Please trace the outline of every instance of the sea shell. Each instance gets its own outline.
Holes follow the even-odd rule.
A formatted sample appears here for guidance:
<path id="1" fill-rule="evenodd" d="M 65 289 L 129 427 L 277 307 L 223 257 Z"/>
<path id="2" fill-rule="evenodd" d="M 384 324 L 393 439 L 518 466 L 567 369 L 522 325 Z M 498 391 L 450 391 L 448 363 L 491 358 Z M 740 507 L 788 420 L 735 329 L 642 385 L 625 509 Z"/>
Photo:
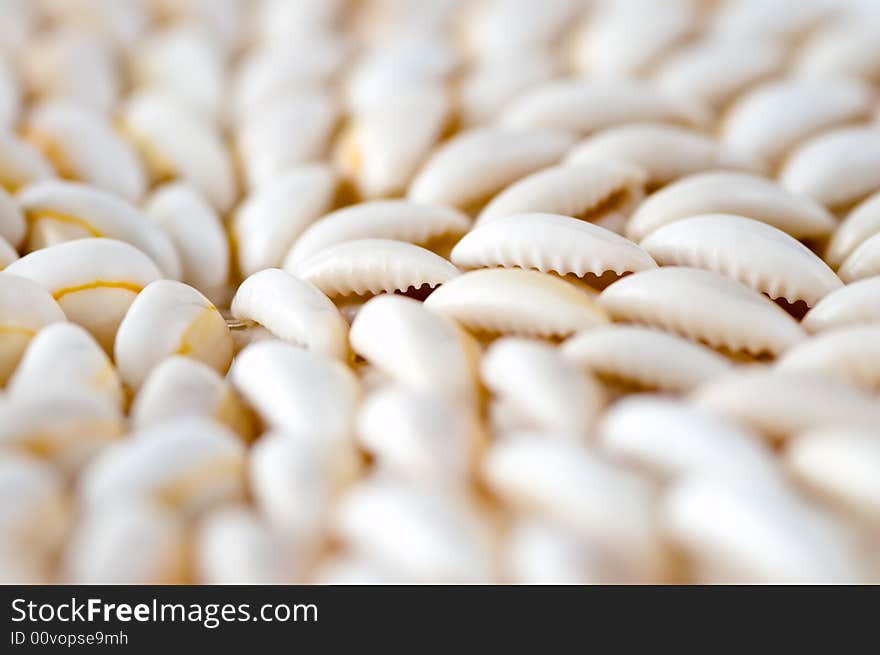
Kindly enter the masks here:
<path id="1" fill-rule="evenodd" d="M 742 350 L 754 354 L 768 352 L 775 355 L 783 352 L 805 337 L 804 333 L 793 318 L 767 298 L 735 281 L 710 271 L 679 267 L 663 267 L 622 278 L 605 289 L 598 298 L 598 303 L 616 320 L 644 323 L 679 333 L 691 339 L 704 341 L 715 347 L 722 347 L 734 352 Z"/>
<path id="2" fill-rule="evenodd" d="M 867 278 L 880 275 L 880 232 L 872 236 L 860 244 L 846 259 L 840 267 L 839 272 L 840 278 L 848 283 Z"/>
<path id="3" fill-rule="evenodd" d="M 821 332 L 828 329 L 862 323 L 880 323 L 880 275 L 851 283 L 828 295 L 807 313 L 802 322 L 803 326 L 810 332 Z"/>
<path id="4" fill-rule="evenodd" d="M 873 195 L 858 205 L 847 215 L 834 232 L 829 243 L 825 256 L 827 261 L 833 266 L 840 266 L 846 258 L 850 256 L 855 249 L 870 237 L 880 232 L 880 192 Z"/>
<path id="5" fill-rule="evenodd" d="M 731 370 L 731 363 L 724 357 L 708 348 L 673 334 L 639 326 L 611 325 L 588 329 L 569 338 L 561 347 L 561 354 L 588 371 L 605 378 L 645 388 L 674 392 L 688 391 L 706 381 Z"/>
<path id="6" fill-rule="evenodd" d="M 19 258 L 18 252 L 16 250 L 6 239 L 0 236 L 0 272 L 7 266 Z"/>
<path id="7" fill-rule="evenodd" d="M 640 205 L 626 226 L 626 236 L 639 242 L 651 232 L 668 223 L 691 216 L 714 213 L 728 213 L 752 218 L 776 227 L 797 239 L 820 238 L 829 235 L 837 225 L 834 218 L 824 207 L 809 199 L 786 191 L 771 181 L 755 175 L 729 172 L 708 172 L 684 178 L 653 194 Z"/>
<path id="8" fill-rule="evenodd" d="M 442 286 L 428 297 L 424 303 L 427 308 L 453 318 L 469 329 L 485 332 L 546 337 L 565 337 L 579 330 L 593 327 L 607 322 L 606 314 L 586 293 L 561 279 L 540 272 L 515 269 L 482 269 L 466 273 Z"/>
<path id="9" fill-rule="evenodd" d="M 464 268 L 474 268 L 500 266 L 507 267 L 532 268 L 544 272 L 552 271 L 561 275 L 572 274 L 583 276 L 589 273 L 599 276 L 609 270 L 619 275 L 656 267 L 654 260 L 639 246 L 607 229 L 575 218 L 554 214 L 528 213 L 505 216 L 481 224 L 466 234 L 453 248 L 450 258 L 455 265 Z"/>
<path id="10" fill-rule="evenodd" d="M 802 299 L 811 307 L 828 294 L 842 287 L 842 282 L 828 266 L 808 248 L 784 232 L 763 222 L 731 214 L 708 214 L 681 219 L 652 231 L 640 244 L 662 266 L 687 266 L 704 268 L 732 278 L 753 289 L 765 293 L 774 299 L 781 297 L 792 303 Z"/>
<path id="11" fill-rule="evenodd" d="M 880 325 L 854 325 L 828 330 L 805 341 L 786 353 L 778 363 L 779 370 L 798 372 L 812 371 L 841 378 L 880 391 Z"/>
<path id="12" fill-rule="evenodd" d="M 799 52 L 794 64 L 795 70 L 799 73 L 820 78 L 837 78 L 841 77 L 856 78 L 875 83 L 880 77 L 880 22 L 853 13 L 848 20 L 835 21 L 810 39 Z"/>
<path id="13" fill-rule="evenodd" d="M 9 193 L 13 193 L 27 185 L 56 177 L 52 166 L 38 150 L 12 133 L 0 129 L 0 190 L 4 190 L 8 193 L 0 193 L 0 203 L 8 204 Z M 10 233 L 9 226 L 3 224 L 9 219 L 3 214 L 10 212 L 9 208 L 4 206 L 0 213 L 0 233 L 7 237 L 16 246 L 24 236 L 25 228 L 23 220 L 13 223 L 14 230 Z"/>

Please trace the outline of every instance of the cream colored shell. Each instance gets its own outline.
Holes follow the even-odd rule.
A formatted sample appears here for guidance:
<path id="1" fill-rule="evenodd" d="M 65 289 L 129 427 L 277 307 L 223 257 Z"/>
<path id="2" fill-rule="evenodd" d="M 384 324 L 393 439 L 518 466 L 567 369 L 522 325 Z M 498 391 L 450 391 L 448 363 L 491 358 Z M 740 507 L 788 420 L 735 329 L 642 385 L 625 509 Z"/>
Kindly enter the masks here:
<path id="1" fill-rule="evenodd" d="M 840 278 L 848 283 L 871 277 L 880 275 L 880 233 L 876 233 L 866 240 L 853 251 L 842 264 L 839 270 Z"/>
<path id="2" fill-rule="evenodd" d="M 18 253 L 14 247 L 4 238 L 0 235 L 0 271 L 1 271 L 12 262 L 16 261 L 19 257 Z"/>
<path id="3" fill-rule="evenodd" d="M 855 384 L 859 384 L 876 391 L 880 389 L 880 324 L 846 326 L 825 331 L 805 341 L 789 351 L 778 363 L 780 370 L 796 372 L 814 372 L 842 378 Z"/>
<path id="4" fill-rule="evenodd" d="M 682 267 L 663 267 L 622 278 L 605 289 L 597 301 L 615 320 L 648 324 L 681 334 L 686 337 L 736 352 L 742 350 L 754 354 L 768 352 L 775 355 L 783 352 L 804 338 L 804 332 L 793 318 L 767 298 L 735 281 L 714 272 Z"/>
<path id="5" fill-rule="evenodd" d="M 844 219 L 833 233 L 825 255 L 826 260 L 833 266 L 839 266 L 860 245 L 870 237 L 880 232 L 880 193 L 876 193 L 855 207 Z"/>
<path id="6" fill-rule="evenodd" d="M 575 218 L 555 214 L 525 213 L 500 217 L 477 226 L 463 237 L 453 249 L 450 258 L 455 265 L 464 268 L 476 268 L 496 266 L 530 268 L 545 272 L 583 276 L 589 273 L 599 276 L 609 270 L 619 275 L 656 267 L 654 260 L 639 246 L 607 229 Z"/>
<path id="7" fill-rule="evenodd" d="M 708 269 L 732 278 L 775 299 L 781 297 L 792 303 L 802 299 L 811 307 L 828 294 L 842 287 L 842 282 L 828 266 L 807 247 L 781 230 L 760 221 L 731 214 L 707 214 L 682 219 L 659 228 L 648 235 L 640 244 L 662 266 L 688 266 Z"/>
<path id="8" fill-rule="evenodd" d="M 425 307 L 454 319 L 469 329 L 483 332 L 546 337 L 565 337 L 579 330 L 593 327 L 607 322 L 606 314 L 584 291 L 556 277 L 535 271 L 512 269 L 483 269 L 466 273 L 442 286 L 425 300 Z"/>
<path id="9" fill-rule="evenodd" d="M 853 282 L 830 294 L 809 311 L 803 319 L 802 323 L 809 332 L 820 332 L 838 327 L 863 323 L 880 323 L 880 275 Z"/>
<path id="10" fill-rule="evenodd" d="M 0 186 L 8 192 L 14 192 L 30 184 L 56 177 L 52 166 L 37 149 L 10 132 L 0 129 Z M 15 246 L 24 235 L 23 224 L 18 235 L 12 234 L 6 235 Z"/>

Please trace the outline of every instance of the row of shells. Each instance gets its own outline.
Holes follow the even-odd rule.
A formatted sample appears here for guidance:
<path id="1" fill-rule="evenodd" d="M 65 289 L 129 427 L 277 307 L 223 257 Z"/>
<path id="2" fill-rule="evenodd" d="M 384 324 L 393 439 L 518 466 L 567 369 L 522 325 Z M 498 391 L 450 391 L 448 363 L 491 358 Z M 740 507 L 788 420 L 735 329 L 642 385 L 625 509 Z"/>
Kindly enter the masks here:
<path id="1" fill-rule="evenodd" d="M 440 583 L 875 582 L 880 580 L 880 12 L 833 0 L 255 0 L 0 0 L 0 579 L 7 582 L 140 583 Z"/>

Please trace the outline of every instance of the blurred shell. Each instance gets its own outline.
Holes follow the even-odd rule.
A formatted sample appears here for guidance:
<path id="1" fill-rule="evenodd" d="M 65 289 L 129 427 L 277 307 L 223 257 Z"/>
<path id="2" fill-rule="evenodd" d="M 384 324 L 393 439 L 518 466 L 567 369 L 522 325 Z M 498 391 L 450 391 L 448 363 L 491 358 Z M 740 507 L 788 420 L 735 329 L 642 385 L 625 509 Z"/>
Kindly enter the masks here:
<path id="1" fill-rule="evenodd" d="M 870 237 L 880 232 L 880 192 L 873 195 L 855 207 L 845 218 L 834 232 L 832 236 L 825 256 L 827 261 L 833 266 L 839 266 L 860 245 Z"/>
<path id="2" fill-rule="evenodd" d="M 807 313 L 802 323 L 809 332 L 820 332 L 838 327 L 863 323 L 880 323 L 880 275 L 851 283 L 828 295 Z"/>
<path id="3" fill-rule="evenodd" d="M 4 238 L 0 235 L 0 270 L 2 270 L 11 263 L 17 260 L 19 256 L 15 248 Z"/>
<path id="4" fill-rule="evenodd" d="M 848 283 L 867 278 L 880 275 L 880 232 L 872 236 L 860 244 L 847 258 L 842 264 L 839 270 L 840 278 Z"/>
<path id="5" fill-rule="evenodd" d="M 880 392 L 880 325 L 854 325 L 828 330 L 805 341 L 789 351 L 777 362 L 780 370 L 799 372 L 809 371 L 838 377 Z"/>
<path id="6" fill-rule="evenodd" d="M 12 133 L 7 133 L 0 128 L 0 187 L 9 192 L 14 192 L 21 188 L 33 183 L 55 177 L 55 172 L 49 163 L 38 150 Z M 10 210 L 4 208 L 0 213 L 0 230 L 7 230 L 3 234 L 16 246 L 24 236 L 24 226 L 23 222 L 12 232 L 8 232 L 9 227 L 4 225 L 7 219 L 2 215 Z M 0 192 L 0 198 L 5 199 L 8 195 Z"/>

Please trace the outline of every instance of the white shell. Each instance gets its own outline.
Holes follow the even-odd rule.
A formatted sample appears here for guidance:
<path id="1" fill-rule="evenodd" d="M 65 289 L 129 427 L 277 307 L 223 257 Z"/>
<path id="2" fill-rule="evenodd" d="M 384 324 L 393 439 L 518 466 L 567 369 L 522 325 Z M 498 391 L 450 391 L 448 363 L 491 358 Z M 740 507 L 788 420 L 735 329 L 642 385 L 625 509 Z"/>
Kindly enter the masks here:
<path id="1" fill-rule="evenodd" d="M 770 450 L 764 446 L 758 435 L 706 412 L 672 400 L 650 396 L 632 396 L 613 405 L 604 415 L 598 427 L 598 434 L 602 447 L 613 456 L 638 466 L 662 478 L 676 478 L 693 474 L 724 478 L 736 483 L 751 480 L 782 482 Z"/>
<path id="2" fill-rule="evenodd" d="M 825 255 L 827 261 L 833 266 L 839 266 L 859 245 L 872 236 L 880 232 L 880 192 L 873 195 L 855 207 L 845 218 L 834 232 Z"/>
<path id="3" fill-rule="evenodd" d="M 823 237 L 831 233 L 836 226 L 836 222 L 826 209 L 809 199 L 786 191 L 771 181 L 761 177 L 741 173 L 709 172 L 684 178 L 653 194 L 640 205 L 626 226 L 626 235 L 639 242 L 651 232 L 668 223 L 691 216 L 713 213 L 726 213 L 744 216 L 767 223 L 798 239 Z"/>
<path id="4" fill-rule="evenodd" d="M 208 365 L 189 357 L 170 356 L 154 367 L 140 388 L 132 403 L 130 414 L 132 425 L 137 429 L 160 423 L 169 419 L 189 415 L 210 418 L 227 425 L 245 437 L 251 436 L 252 426 L 246 409 L 229 383 Z"/>
<path id="5" fill-rule="evenodd" d="M 652 523 L 651 508 L 652 488 L 635 474 L 616 467 L 582 446 L 570 441 L 550 438 L 546 435 L 515 434 L 496 441 L 484 459 L 483 474 L 491 490 L 508 506 L 540 518 L 551 519 L 569 528 L 576 534 L 596 544 L 607 558 L 609 577 L 622 581 L 646 581 L 658 576 L 660 567 L 657 539 Z"/>
<path id="6" fill-rule="evenodd" d="M 731 363 L 721 355 L 703 346 L 673 334 L 639 326 L 609 325 L 586 330 L 571 337 L 561 346 L 561 353 L 586 370 L 600 376 L 648 388 L 674 392 L 687 391 L 716 376 L 731 370 Z"/>
<path id="7" fill-rule="evenodd" d="M 0 531 L 4 536 L 4 550 L 16 552 L 40 559 L 52 554 L 63 541 L 69 519 L 62 476 L 49 465 L 31 457 L 14 455 L 6 452 L 0 460 Z"/>
<path id="8" fill-rule="evenodd" d="M 801 323 L 809 332 L 821 332 L 828 329 L 862 323 L 880 323 L 880 275 L 848 284 L 837 291 L 830 294 L 808 312 Z"/>
<path id="9" fill-rule="evenodd" d="M 181 264 L 180 280 L 197 288 L 212 298 L 222 291 L 228 280 L 230 259 L 229 245 L 223 225 L 216 212 L 194 188 L 182 183 L 172 183 L 158 188 L 148 199 L 143 210 L 167 235 L 174 245 Z"/>
<path id="10" fill-rule="evenodd" d="M 215 128 L 178 101 L 156 93 L 141 93 L 130 98 L 123 109 L 123 131 L 136 145 L 154 180 L 161 179 L 178 178 L 191 184 L 221 213 L 225 213 L 233 204 L 237 191 L 232 163 L 220 135 Z"/>
<path id="11" fill-rule="evenodd" d="M 221 374 L 225 374 L 233 356 L 233 342 L 225 321 L 217 309 L 197 290 L 182 283 L 170 280 L 157 280 L 144 288 L 133 301 L 118 328 L 114 346 L 114 356 L 121 378 L 133 389 L 138 389 L 153 368 L 166 357 L 177 354 L 195 358 L 209 365 Z"/>
<path id="12" fill-rule="evenodd" d="M 859 78 L 868 81 L 876 81 L 880 75 L 880 24 L 877 20 L 863 17 L 856 13 L 850 15 L 848 20 L 835 21 L 810 39 L 798 53 L 795 68 L 800 73 L 821 78 L 838 78 L 842 77 Z"/>
<path id="13" fill-rule="evenodd" d="M 42 286 L 56 299 L 68 318 L 89 330 L 107 352 L 111 352 L 118 325 L 136 295 L 149 283 L 162 277 L 159 270 L 149 257 L 125 242 L 100 238 L 92 238 L 66 242 L 30 253 L 7 267 L 5 272 L 29 278 Z"/>
<path id="14" fill-rule="evenodd" d="M 823 498 L 828 498 L 853 511 L 874 521 L 880 520 L 880 434 L 876 431 L 859 431 L 826 428 L 808 431 L 792 440 L 788 445 L 785 455 L 786 463 L 797 479 Z"/>
<path id="15" fill-rule="evenodd" d="M 19 81 L 13 69 L 10 64 L 0 51 L 0 129 L 10 128 L 17 122 L 21 108 L 22 92 Z"/>
<path id="16" fill-rule="evenodd" d="M 22 241 L 25 235 L 27 228 L 23 213 L 15 199 L 0 187 L 0 236 L 13 247 L 18 246 Z"/>
<path id="17" fill-rule="evenodd" d="M 123 433 L 123 417 L 119 408 L 104 397 L 73 387 L 61 390 L 43 389 L 18 393 L 13 397 L 0 401 L 0 448 L 29 453 L 51 462 L 65 473 L 73 473 L 97 452 Z"/>
<path id="18" fill-rule="evenodd" d="M 266 269 L 248 277 L 239 287 L 232 301 L 231 312 L 236 319 L 253 321 L 263 326 L 280 339 L 335 358 L 344 360 L 348 353 L 347 338 L 348 326 L 336 306 L 320 291 L 310 283 L 278 269 Z"/>
<path id="19" fill-rule="evenodd" d="M 173 244 L 163 231 L 132 205 L 119 198 L 92 187 L 81 184 L 59 181 L 46 181 L 25 188 L 16 196 L 31 225 L 31 232 L 28 244 L 31 249 L 42 248 L 66 241 L 91 237 L 115 239 L 129 243 L 144 252 L 157 264 L 166 277 L 177 279 L 180 275 L 180 261 Z"/>
<path id="20" fill-rule="evenodd" d="M 310 282 L 328 296 L 399 291 L 405 291 L 410 287 L 417 289 L 423 286 L 436 287 L 456 277 L 459 273 L 458 269 L 447 260 L 430 251 L 406 242 L 383 239 L 361 239 L 333 244 L 286 268 L 289 272 Z"/>
<path id="21" fill-rule="evenodd" d="M 249 194 L 237 209 L 231 224 L 231 232 L 237 244 L 237 257 L 240 270 L 246 277 L 263 269 L 282 266 L 286 253 L 308 226 L 330 209 L 337 186 L 336 174 L 326 165 L 304 165 L 292 169 L 277 176 Z"/>
<path id="22" fill-rule="evenodd" d="M 229 374 L 231 382 L 268 425 L 296 436 L 313 436 L 330 444 L 344 443 L 349 439 L 360 390 L 356 377 L 345 365 L 320 354 L 277 341 L 262 341 L 248 346 L 236 356 Z"/>
<path id="23" fill-rule="evenodd" d="M 779 369 L 793 372 L 810 371 L 835 376 L 839 376 L 846 380 L 880 391 L 880 325 L 855 325 L 842 327 L 826 331 L 807 340 L 788 351 L 778 363 Z"/>
<path id="24" fill-rule="evenodd" d="M 786 491 L 767 485 L 735 485 L 706 476 L 694 476 L 675 486 L 663 501 L 660 517 L 664 531 L 687 556 L 694 568 L 695 583 L 843 583 L 860 581 L 860 566 L 846 532 Z"/>
<path id="25" fill-rule="evenodd" d="M 685 218 L 661 227 L 648 235 L 640 244 L 661 266 L 686 266 L 704 268 L 732 278 L 753 289 L 765 293 L 774 299 L 781 297 L 792 303 L 803 299 L 808 306 L 813 306 L 826 295 L 842 287 L 842 282 L 828 266 L 807 247 L 784 232 L 763 222 L 731 214 L 709 214 Z"/>
<path id="26" fill-rule="evenodd" d="M 510 104 L 499 120 L 505 127 L 555 129 L 582 136 L 604 128 L 633 122 L 654 121 L 701 125 L 707 121 L 707 110 L 697 101 L 690 99 L 684 100 L 666 95 L 651 85 L 633 80 L 596 78 L 592 80 L 553 80 L 528 91 Z"/>
<path id="27" fill-rule="evenodd" d="M 867 278 L 880 275 L 880 232 L 870 237 L 861 244 L 848 256 L 839 269 L 840 278 L 848 283 Z"/>
<path id="28" fill-rule="evenodd" d="M 760 171 L 758 160 L 739 154 L 716 140 L 697 131 L 670 125 L 643 123 L 610 128 L 597 133 L 573 147 L 566 159 L 567 164 L 577 165 L 592 162 L 603 164 L 614 162 L 628 164 L 643 171 L 647 177 L 646 184 L 652 188 L 662 186 L 681 177 L 713 169 L 724 169 Z"/>
<path id="29" fill-rule="evenodd" d="M 33 183 L 55 177 L 54 169 L 38 150 L 12 133 L 0 129 L 0 186 L 10 192 L 14 192 L 23 187 Z M 16 246 L 24 236 L 25 227 L 23 220 L 13 233 L 4 232 L 9 229 L 4 224 L 4 211 L 0 211 L 0 233 L 7 237 Z"/>
<path id="30" fill-rule="evenodd" d="M 817 427 L 846 427 L 874 429 L 880 421 L 880 406 L 874 396 L 839 379 L 801 371 L 785 371 L 771 369 L 746 371 L 714 379 L 696 390 L 692 397 L 697 406 L 733 419 L 755 430 L 777 438 L 784 437 Z"/>
<path id="31" fill-rule="evenodd" d="M 244 447 L 231 431 L 217 423 L 198 417 L 182 417 L 140 430 L 125 440 L 105 449 L 81 474 L 78 491 L 81 503 L 86 507 L 95 509 L 121 501 L 145 501 L 157 506 L 191 515 L 216 505 L 240 499 L 244 493 Z"/>
<path id="32" fill-rule="evenodd" d="M 7 390 L 10 394 L 33 393 L 71 389 L 88 391 L 106 399 L 122 411 L 126 401 L 122 384 L 112 362 L 105 352 L 89 333 L 76 324 L 65 322 L 51 324 L 42 329 L 30 342 L 15 372 L 8 383 Z"/>
<path id="33" fill-rule="evenodd" d="M 466 337 L 453 322 L 444 316 L 433 313 L 416 300 L 400 296 L 383 294 L 370 299 L 360 310 L 353 321 L 349 336 L 352 349 L 399 384 L 418 391 L 444 396 L 468 406 L 474 403 L 476 397 L 475 374 L 475 353 L 470 351 Z"/>
<path id="34" fill-rule="evenodd" d="M 524 336 L 565 337 L 579 330 L 589 328 L 607 322 L 606 314 L 585 292 L 558 278 L 540 272 L 515 269 L 482 269 L 465 273 L 434 291 L 424 303 L 427 308 L 450 317 L 470 329 L 488 332 L 515 334 Z"/>
<path id="35" fill-rule="evenodd" d="M 40 105 L 30 112 L 25 127 L 25 133 L 29 141 L 41 148 L 46 156 L 63 176 L 79 180 L 114 194 L 130 202 L 137 202 L 143 195 L 146 189 L 146 175 L 142 165 L 132 147 L 117 134 L 101 115 L 69 103 L 56 102 Z"/>
<path id="36" fill-rule="evenodd" d="M 507 530 L 500 555 L 504 572 L 505 582 L 524 585 L 537 584 L 557 584 L 561 585 L 584 584 L 600 584 L 604 582 L 614 582 L 614 577 L 608 570 L 601 550 L 563 526 L 553 521 L 531 518 L 519 518 Z"/>
<path id="37" fill-rule="evenodd" d="M 523 422 L 517 427 L 560 434 L 576 439 L 586 436 L 602 409 L 604 393 L 595 381 L 546 343 L 511 337 L 505 337 L 494 341 L 481 360 L 481 374 L 484 384 L 502 405 Z M 506 417 L 509 424 L 514 422 L 510 417 Z"/>
<path id="38" fill-rule="evenodd" d="M 606 225 L 612 229 L 620 227 L 643 197 L 644 173 L 628 165 L 611 162 L 552 167 L 533 174 L 511 185 L 490 201 L 478 216 L 478 224 L 503 216 L 515 214 L 537 212 L 566 215 Z"/>
<path id="39" fill-rule="evenodd" d="M 780 172 L 779 179 L 782 186 L 791 191 L 809 196 L 830 209 L 844 208 L 863 199 L 880 188 L 880 128 L 869 126 L 840 128 L 826 132 L 803 143 L 788 159 Z"/>
<path id="40" fill-rule="evenodd" d="M 531 213 L 505 216 L 478 225 L 461 239 L 452 250 L 450 258 L 455 265 L 464 268 L 491 267 L 495 266 L 529 268 L 545 272 L 583 276 L 589 273 L 600 276 L 607 271 L 613 271 L 618 275 L 657 267 L 655 261 L 639 246 L 607 229 L 572 217 L 552 214 Z"/>
<path id="41" fill-rule="evenodd" d="M 64 312 L 48 291 L 33 281 L 7 272 L 0 272 L 0 384 L 5 383 L 16 367 L 29 342 L 41 328 L 51 323 L 67 321 Z"/>
<path id="42" fill-rule="evenodd" d="M 450 206 L 466 210 L 477 208 L 488 199 L 518 179 L 558 162 L 572 143 L 571 137 L 549 131 L 514 130 L 491 127 L 468 130 L 454 137 L 435 151 L 420 170 L 410 186 L 408 193 L 409 199 L 416 202 Z"/>
<path id="43" fill-rule="evenodd" d="M 464 11 L 458 36 L 467 52 L 476 59 L 518 51 L 540 51 L 560 40 L 572 22 L 576 21 L 583 8 L 577 0 L 547 0 L 539 5 L 501 0 L 491 0 L 458 9 Z M 454 2 L 448 4 L 455 6 Z"/>
<path id="44" fill-rule="evenodd" d="M 599 304 L 616 320 L 644 323 L 679 333 L 689 338 L 704 341 L 715 347 L 723 347 L 732 351 L 744 350 L 754 354 L 768 352 L 775 355 L 785 351 L 803 338 L 804 334 L 797 322 L 781 308 L 765 297 L 735 281 L 710 271 L 679 267 L 662 267 L 622 278 L 605 289 L 598 298 Z"/>
<path id="45" fill-rule="evenodd" d="M 725 116 L 722 127 L 722 141 L 734 150 L 751 155 L 773 166 L 778 165 L 786 154 L 805 139 L 824 130 L 843 124 L 865 119 L 870 116 L 874 93 L 868 85 L 852 80 L 814 80 L 784 79 L 761 85 L 740 97 Z"/>
<path id="46" fill-rule="evenodd" d="M 370 238 L 392 239 L 426 246 L 433 240 L 445 237 L 458 237 L 470 227 L 470 221 L 464 214 L 450 207 L 416 203 L 404 200 L 384 200 L 367 202 L 348 206 L 330 213 L 309 225 L 294 242 L 284 262 L 285 267 L 290 267 L 327 247 L 342 242 Z"/>
<path id="47" fill-rule="evenodd" d="M 19 257 L 18 253 L 14 247 L 4 238 L 0 235 L 0 271 L 1 271 L 12 262 L 16 261 Z"/>
<path id="48" fill-rule="evenodd" d="M 359 445 L 371 454 L 378 470 L 387 472 L 416 485 L 459 488 L 468 483 L 472 459 L 475 455 L 474 425 L 468 413 L 441 396 L 397 387 L 390 387 L 379 390 L 367 397 L 358 414 L 356 429 Z"/>
<path id="49" fill-rule="evenodd" d="M 371 478 L 350 490 L 337 506 L 333 522 L 334 530 L 352 549 L 393 570 L 399 571 L 408 582 L 483 583 L 489 582 L 490 570 L 489 549 L 483 529 L 467 506 L 458 502 L 455 496 L 435 493 L 390 480 Z"/>

